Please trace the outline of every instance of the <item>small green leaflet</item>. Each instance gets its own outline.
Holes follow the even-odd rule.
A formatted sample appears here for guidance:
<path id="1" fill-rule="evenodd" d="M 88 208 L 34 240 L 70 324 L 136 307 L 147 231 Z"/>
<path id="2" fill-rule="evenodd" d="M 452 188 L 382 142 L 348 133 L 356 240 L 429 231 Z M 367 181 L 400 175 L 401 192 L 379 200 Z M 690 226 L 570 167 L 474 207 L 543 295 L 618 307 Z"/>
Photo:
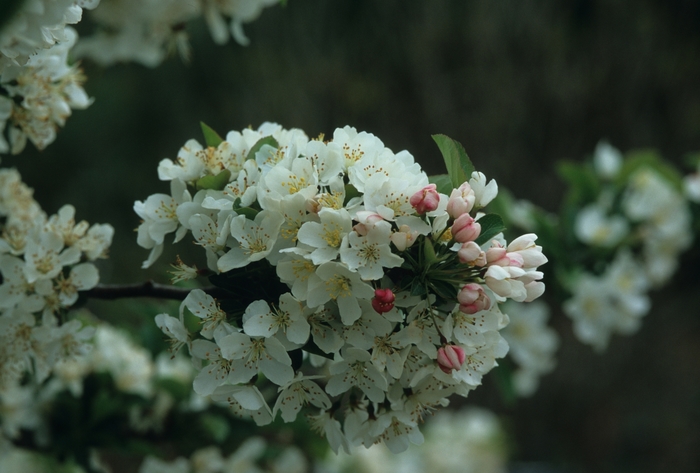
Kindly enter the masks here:
<path id="1" fill-rule="evenodd" d="M 207 189 L 218 190 L 223 190 L 228 183 L 231 175 L 231 172 L 227 169 L 225 169 L 216 175 L 211 175 L 205 176 L 199 179 L 195 182 L 195 186 L 197 190 Z"/>
<path id="2" fill-rule="evenodd" d="M 504 231 L 506 228 L 501 217 L 496 214 L 486 214 L 477 221 L 481 226 L 481 232 L 479 236 L 475 241 L 477 245 L 482 245 L 490 240 L 498 234 Z"/>
<path id="3" fill-rule="evenodd" d="M 278 149 L 279 145 L 273 136 L 266 136 L 257 141 L 253 147 L 252 147 L 247 156 L 247 159 L 255 159 L 255 155 L 264 145 L 268 145 Z"/>
<path id="4" fill-rule="evenodd" d="M 259 211 L 250 207 L 242 207 L 235 209 L 235 210 L 238 215 L 243 215 L 249 220 L 254 220 L 257 215 Z"/>
<path id="5" fill-rule="evenodd" d="M 224 141 L 217 132 L 203 122 L 200 122 L 200 124 L 205 140 L 206 145 L 210 147 L 217 147 Z"/>
<path id="6" fill-rule="evenodd" d="M 457 188 L 463 183 L 468 181 L 475 169 L 464 148 L 460 143 L 442 134 L 431 135 L 440 150 L 444 160 L 452 186 L 452 188 Z"/>

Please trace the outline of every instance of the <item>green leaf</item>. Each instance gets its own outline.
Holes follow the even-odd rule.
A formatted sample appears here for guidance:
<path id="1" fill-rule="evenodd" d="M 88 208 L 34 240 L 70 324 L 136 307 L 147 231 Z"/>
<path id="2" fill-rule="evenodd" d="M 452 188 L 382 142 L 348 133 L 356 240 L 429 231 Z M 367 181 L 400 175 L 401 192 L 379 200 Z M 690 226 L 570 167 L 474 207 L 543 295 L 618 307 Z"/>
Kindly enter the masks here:
<path id="1" fill-rule="evenodd" d="M 275 138 L 271 136 L 267 136 L 262 138 L 256 142 L 247 155 L 247 159 L 255 159 L 256 154 L 264 145 L 268 145 L 274 148 L 279 148 L 279 145 Z"/>
<path id="2" fill-rule="evenodd" d="M 443 194 L 450 195 L 453 188 L 449 175 L 445 174 L 430 176 L 429 178 L 429 182 L 436 185 L 437 191 Z"/>
<path id="3" fill-rule="evenodd" d="M 584 205 L 597 200 L 600 190 L 600 179 L 599 179 L 590 163 L 585 164 L 581 164 L 568 161 L 562 161 L 557 164 L 557 171 L 560 176 L 569 186 L 566 201 L 566 205 Z"/>
<path id="4" fill-rule="evenodd" d="M 442 134 L 431 135 L 440 150 L 444 160 L 452 186 L 452 188 L 457 188 L 463 183 L 468 181 L 475 169 L 462 145 L 458 142 Z"/>
<path id="5" fill-rule="evenodd" d="M 413 296 L 421 296 L 427 294 L 427 290 L 425 286 L 421 283 L 418 281 L 414 279 L 413 283 L 412 281 L 411 294 Z"/>
<path id="6" fill-rule="evenodd" d="M 253 220 L 254 220 L 257 215 L 259 212 L 258 210 L 248 207 L 243 207 L 235 209 L 235 212 L 239 215 L 245 215 L 246 219 Z"/>
<path id="7" fill-rule="evenodd" d="M 504 231 L 506 228 L 500 216 L 496 214 L 487 214 L 480 218 L 478 221 L 481 227 L 481 232 L 479 236 L 475 241 L 479 246 L 487 242 L 498 234 Z"/>
<path id="8" fill-rule="evenodd" d="M 216 175 L 211 175 L 205 176 L 199 179 L 195 182 L 195 186 L 197 190 L 207 189 L 218 190 L 223 190 L 228 183 L 230 179 L 231 173 L 228 169 L 224 169 Z"/>
<path id="9" fill-rule="evenodd" d="M 206 413 L 199 417 L 200 424 L 204 429 L 216 442 L 220 443 L 227 439 L 230 432 L 230 427 L 227 421 L 223 418 L 217 415 Z"/>
<path id="10" fill-rule="evenodd" d="M 673 186 L 676 190 L 681 191 L 683 187 L 683 179 L 681 175 L 675 168 L 664 161 L 656 150 L 651 149 L 649 150 L 638 150 L 632 151 L 626 154 L 624 163 L 616 179 L 616 183 L 620 189 L 628 185 L 631 177 L 638 171 L 643 168 L 649 168 L 656 172 Z"/>
<path id="11" fill-rule="evenodd" d="M 217 147 L 224 141 L 217 132 L 203 122 L 200 122 L 200 124 L 205 140 L 206 145 L 212 147 Z"/>
<path id="12" fill-rule="evenodd" d="M 346 184 L 345 187 L 345 194 L 344 205 L 347 205 L 350 200 L 355 197 L 357 197 L 361 195 L 359 191 L 351 184 Z"/>

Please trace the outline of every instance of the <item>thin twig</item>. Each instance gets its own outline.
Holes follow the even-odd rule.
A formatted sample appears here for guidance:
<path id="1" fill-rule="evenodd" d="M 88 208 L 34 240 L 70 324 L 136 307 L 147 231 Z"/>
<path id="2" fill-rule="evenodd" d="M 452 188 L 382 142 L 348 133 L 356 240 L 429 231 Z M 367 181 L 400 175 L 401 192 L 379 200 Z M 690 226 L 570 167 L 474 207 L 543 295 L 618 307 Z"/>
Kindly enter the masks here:
<path id="1" fill-rule="evenodd" d="M 155 283 L 151 280 L 138 284 L 113 284 L 109 285 L 103 284 L 97 286 L 90 290 L 83 293 L 87 298 L 110 300 L 125 298 L 147 297 L 163 299 L 184 300 L 186 296 L 190 293 L 191 289 Z M 201 288 L 204 292 L 216 298 L 223 298 L 227 297 L 227 293 L 221 288 L 212 286 L 212 287 Z"/>

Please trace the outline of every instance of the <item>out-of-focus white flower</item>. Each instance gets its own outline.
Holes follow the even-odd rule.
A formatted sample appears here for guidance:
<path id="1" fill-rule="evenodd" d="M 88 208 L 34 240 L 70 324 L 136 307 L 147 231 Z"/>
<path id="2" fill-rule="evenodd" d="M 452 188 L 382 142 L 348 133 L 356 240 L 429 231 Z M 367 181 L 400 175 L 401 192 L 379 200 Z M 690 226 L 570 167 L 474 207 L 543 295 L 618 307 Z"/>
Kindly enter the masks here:
<path id="1" fill-rule="evenodd" d="M 613 247 L 618 244 L 626 237 L 629 232 L 629 226 L 626 219 L 622 216 L 618 215 L 607 216 L 602 208 L 594 204 L 584 208 L 577 214 L 574 229 L 576 236 L 584 243 L 596 246 L 607 247 Z"/>
<path id="2" fill-rule="evenodd" d="M 622 165 L 623 158 L 621 152 L 605 141 L 600 141 L 597 145 L 595 151 L 594 150 L 593 162 L 596 173 L 603 178 L 609 180 L 616 177 Z"/>
<path id="3" fill-rule="evenodd" d="M 501 332 L 509 345 L 509 354 L 519 367 L 514 374 L 514 386 L 517 393 L 522 396 L 530 396 L 537 390 L 540 376 L 553 371 L 555 364 L 554 353 L 559 345 L 559 338 L 556 331 L 546 325 L 549 317 L 549 310 L 547 305 L 539 301 L 524 305 L 510 302 L 503 309 L 509 313 L 510 324 Z"/>

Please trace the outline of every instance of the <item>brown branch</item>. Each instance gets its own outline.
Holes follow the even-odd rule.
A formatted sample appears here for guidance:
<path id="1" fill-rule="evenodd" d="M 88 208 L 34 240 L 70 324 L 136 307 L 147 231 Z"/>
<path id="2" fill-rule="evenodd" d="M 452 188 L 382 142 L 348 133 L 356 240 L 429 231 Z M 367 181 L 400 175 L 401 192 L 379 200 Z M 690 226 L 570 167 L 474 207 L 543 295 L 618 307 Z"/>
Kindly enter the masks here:
<path id="1" fill-rule="evenodd" d="M 147 297 L 154 298 L 178 300 L 184 300 L 192 289 L 160 284 L 154 282 L 150 280 L 143 283 L 137 284 L 114 284 L 110 285 L 102 284 L 97 286 L 90 290 L 83 293 L 87 298 L 110 300 L 125 298 Z M 222 288 L 212 287 L 201 288 L 205 293 L 217 298 L 224 298 L 228 295 Z"/>

